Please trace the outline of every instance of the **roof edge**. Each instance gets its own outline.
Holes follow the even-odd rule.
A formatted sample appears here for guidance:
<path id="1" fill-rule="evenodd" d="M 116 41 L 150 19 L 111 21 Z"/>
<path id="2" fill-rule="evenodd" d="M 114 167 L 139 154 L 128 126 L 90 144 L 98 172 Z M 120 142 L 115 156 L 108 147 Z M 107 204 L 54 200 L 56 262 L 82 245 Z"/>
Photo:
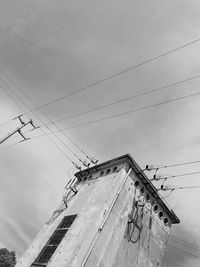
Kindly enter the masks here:
<path id="1" fill-rule="evenodd" d="M 153 196 L 158 202 L 160 206 L 164 209 L 167 215 L 168 215 L 172 222 L 172 224 L 176 224 L 180 223 L 180 220 L 176 215 L 173 210 L 169 208 L 168 204 L 163 200 L 159 194 L 157 189 L 156 188 L 151 182 L 146 175 L 135 161 L 130 154 L 125 154 L 123 155 L 115 158 L 104 162 L 90 168 L 80 171 L 74 174 L 78 178 L 79 178 L 90 173 L 93 173 L 102 169 L 107 165 L 111 165 L 115 163 L 124 163 L 128 162 L 136 174 L 142 181 L 145 185 L 148 185 L 148 189 Z"/>

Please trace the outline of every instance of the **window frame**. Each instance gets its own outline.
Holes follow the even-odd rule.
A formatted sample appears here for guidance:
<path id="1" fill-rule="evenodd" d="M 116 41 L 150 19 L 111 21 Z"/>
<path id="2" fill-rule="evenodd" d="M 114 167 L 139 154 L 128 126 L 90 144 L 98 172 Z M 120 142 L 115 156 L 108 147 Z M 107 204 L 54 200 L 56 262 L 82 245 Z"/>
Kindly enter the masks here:
<path id="1" fill-rule="evenodd" d="M 75 215 L 67 215 L 63 217 L 63 218 L 48 240 L 44 247 L 42 249 L 37 257 L 31 266 L 38 266 L 38 267 L 42 266 L 46 266 L 60 244 L 68 231 L 76 218 L 77 218 L 77 214 L 73 214 Z"/>

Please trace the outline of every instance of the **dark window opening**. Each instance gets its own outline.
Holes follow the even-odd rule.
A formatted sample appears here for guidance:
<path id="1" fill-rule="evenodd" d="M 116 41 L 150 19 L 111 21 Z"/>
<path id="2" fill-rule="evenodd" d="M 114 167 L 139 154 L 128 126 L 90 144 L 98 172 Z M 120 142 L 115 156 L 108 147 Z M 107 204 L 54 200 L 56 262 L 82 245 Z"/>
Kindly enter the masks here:
<path id="1" fill-rule="evenodd" d="M 50 258 L 53 254 L 57 247 L 58 246 L 52 246 L 46 245 L 43 249 L 37 260 L 37 263 L 47 263 Z"/>
<path id="2" fill-rule="evenodd" d="M 60 242 L 61 242 L 67 231 L 67 229 L 63 229 L 61 230 L 56 230 L 53 234 L 49 241 L 49 245 L 54 245 L 58 246 Z"/>
<path id="3" fill-rule="evenodd" d="M 72 215 L 68 216 L 65 216 L 59 225 L 57 229 L 64 228 L 69 228 L 75 219 L 77 215 Z"/>
<path id="4" fill-rule="evenodd" d="M 67 232 L 71 226 L 77 215 L 78 214 L 74 215 L 65 216 L 52 235 L 45 246 L 44 247 L 37 258 L 31 266 L 46 266 L 46 265 L 59 245 Z"/>

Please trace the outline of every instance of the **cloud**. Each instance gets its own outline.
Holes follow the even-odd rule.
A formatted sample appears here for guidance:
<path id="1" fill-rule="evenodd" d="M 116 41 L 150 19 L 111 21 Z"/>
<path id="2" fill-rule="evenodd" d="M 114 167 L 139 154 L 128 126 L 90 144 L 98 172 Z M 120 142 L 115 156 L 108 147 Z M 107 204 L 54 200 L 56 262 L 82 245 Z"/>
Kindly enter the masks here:
<path id="1" fill-rule="evenodd" d="M 176 0 L 172 3 L 154 0 L 148 3 L 144 1 L 85 1 L 65 1 L 57 0 L 39 1 L 7 0 L 0 3 L 0 48 L 2 52 L 0 58 L 0 68 L 10 76 L 38 106 L 98 80 L 190 41 L 199 35 L 199 3 L 194 0 L 189 2 Z M 48 218 L 59 201 L 63 188 L 68 179 L 67 168 L 71 166 L 65 157 L 53 147 L 52 143 L 43 138 L 39 138 L 22 144 L 17 148 L 0 153 L 1 182 L 0 195 L 0 205 L 2 212 L 0 219 L 1 244 L 17 251 L 19 256 Z M 93 154 L 97 154 L 101 161 L 129 152 L 141 166 L 147 163 L 172 163 L 197 158 L 199 154 L 198 129 L 199 98 L 175 103 L 96 124 L 67 131 L 68 135 L 81 147 Z M 78 112 L 161 86 L 199 73 L 199 45 L 192 46 L 133 71 L 50 106 L 44 109 L 53 120 Z M 188 83 L 183 86 L 170 88 L 164 92 L 136 99 L 127 103 L 61 123 L 63 127 L 143 106 L 180 96 L 199 89 L 199 80 L 194 83 Z M 188 192 L 188 198 L 195 209 L 189 212 L 191 231 L 186 231 L 187 218 L 185 208 L 188 212 L 190 205 L 184 201 L 187 197 L 179 194 L 175 195 L 170 201 L 186 223 L 175 233 L 186 239 L 198 241 L 199 237 L 194 217 L 198 195 Z M 4 93 L 0 100 L 1 108 L 0 118 L 2 122 L 21 113 Z M 169 248 L 166 260 L 168 266 L 191 266 L 184 254 L 176 254 L 175 250 Z M 2 137 L 18 125 L 17 122 L 6 129 L 1 128 Z M 76 149 L 60 134 L 70 148 Z M 64 151 L 74 157 L 64 146 Z M 10 86 L 17 92 L 13 84 L 9 82 Z M 28 114 L 38 123 L 32 114 Z M 29 101 L 23 98 L 30 107 Z"/>
<path id="2" fill-rule="evenodd" d="M 177 267 L 186 266 L 190 266 L 195 267 L 198 261 L 199 254 L 199 250 L 192 247 L 195 246 L 199 247 L 198 232 L 195 234 L 192 229 L 188 229 L 189 227 L 185 228 L 185 227 L 186 226 L 181 224 L 174 228 L 176 228 L 176 230 L 171 232 L 167 248 L 167 251 L 164 259 L 164 263 L 163 267 Z M 185 240 L 185 242 L 183 241 L 181 240 Z M 175 238 L 177 237 L 178 239 Z"/>

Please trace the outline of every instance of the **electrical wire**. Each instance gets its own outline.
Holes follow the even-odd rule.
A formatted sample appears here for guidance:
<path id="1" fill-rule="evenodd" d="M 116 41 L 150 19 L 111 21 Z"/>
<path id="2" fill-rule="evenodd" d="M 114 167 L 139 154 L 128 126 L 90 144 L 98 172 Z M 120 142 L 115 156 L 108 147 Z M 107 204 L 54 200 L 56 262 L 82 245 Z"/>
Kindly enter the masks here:
<path id="1" fill-rule="evenodd" d="M 162 102 L 148 106 L 138 109 L 137 109 L 130 111 L 121 113 L 107 117 L 102 118 L 97 120 L 92 121 L 80 124 L 69 127 L 62 128 L 62 131 L 67 130 L 69 130 L 75 128 L 80 127 L 91 124 L 106 120 L 121 116 L 132 113 L 151 108 L 155 106 L 160 106 L 158 105 L 166 104 L 171 102 L 176 101 L 187 98 L 195 96 L 200 94 L 200 93 L 196 93 L 194 94 L 188 95 L 183 97 L 177 98 Z M 30 138 L 31 139 L 39 138 L 44 136 L 46 135 L 50 135 L 54 133 L 60 131 L 53 131 L 53 133 L 52 132 L 39 135 L 36 135 Z M 45 125 L 40 125 L 40 128 L 47 126 Z M 53 122 L 56 123 L 56 121 Z M 197 160 L 196 162 L 198 162 Z"/>
<path id="2" fill-rule="evenodd" d="M 180 166 L 192 164 L 200 163 L 200 160 L 195 160 L 197 161 L 192 161 L 186 162 L 175 164 L 167 165 L 155 167 L 157 169 L 168 168 Z"/>
<path id="3" fill-rule="evenodd" d="M 63 149 L 61 149 L 55 141 L 47 135 L 48 138 L 56 147 L 67 159 L 71 161 L 72 164 L 76 165 L 70 157 L 65 153 Z M 8 85 L 8 83 L 1 79 L 0 79 L 13 93 L 17 98 L 18 99 L 20 100 L 23 105 L 29 108 L 29 107 L 26 103 L 21 97 L 17 95 L 15 91 Z M 44 122 L 40 119 L 38 115 L 37 115 L 32 112 L 33 115 L 42 123 Z M 20 90 L 21 94 L 22 92 L 23 94 L 32 104 L 34 107 L 34 105 L 30 99 L 28 99 L 28 98 L 24 93 L 24 92 Z M 45 136 L 46 134 L 46 133 L 42 128 L 41 131 L 42 131 Z M 51 133 L 54 135 L 56 135 L 53 132 Z M 22 108 L 22 107 L 20 108 L 24 111 Z M 4 90 L 7 92 L 5 89 Z M 51 131 L 49 128 L 48 129 Z"/>
<path id="4" fill-rule="evenodd" d="M 191 247 L 191 244 L 195 248 L 200 249 L 200 246 L 195 246 L 194 245 L 192 242 L 186 241 L 186 240 L 179 237 L 175 236 L 171 234 L 170 233 L 169 237 L 175 239 L 179 240 L 183 242 L 183 244 L 188 243 Z"/>
<path id="5" fill-rule="evenodd" d="M 198 38 L 194 40 L 189 42 L 163 53 L 159 55 L 148 59 L 142 62 L 127 68 L 123 70 L 112 75 L 106 77 L 100 80 L 83 87 L 80 88 L 60 97 L 49 102 L 40 106 L 40 108 L 42 108 L 54 103 L 62 100 L 63 99 L 68 97 L 79 93 L 90 88 L 105 82 L 106 81 L 110 80 L 130 71 L 138 68 L 151 62 L 156 61 L 156 60 L 171 54 L 180 50 L 191 45 L 200 41 L 200 38 Z"/>
<path id="6" fill-rule="evenodd" d="M 166 180 L 172 178 L 181 177 L 185 176 L 192 175 L 200 174 L 200 171 L 196 172 L 193 172 L 181 174 L 170 176 L 158 177 L 155 179 L 154 178 L 150 180 L 157 180 L 157 181 L 162 180 Z"/>
<path id="7" fill-rule="evenodd" d="M 181 186 L 179 187 L 169 187 L 162 189 L 161 188 L 157 190 L 165 191 L 176 190 L 187 189 L 191 189 L 200 188 L 200 186 L 182 186 L 184 187 Z"/>
<path id="8" fill-rule="evenodd" d="M 1 124 L 0 123 L 0 128 L 6 126 L 7 125 L 15 119 L 11 119 L 7 121 Z"/>
<path id="9" fill-rule="evenodd" d="M 54 136 L 56 136 L 59 141 L 75 156 L 82 164 L 85 164 L 83 160 L 76 154 L 74 153 L 70 147 L 66 145 L 64 141 L 55 133 L 54 132 Z M 43 111 L 39 109 L 42 114 L 49 120 L 51 124 L 55 126 L 55 128 L 67 138 L 67 136 L 63 133 L 62 129 L 61 129 L 49 118 L 50 117 L 46 115 Z M 53 133 L 52 129 L 51 131 L 50 129 L 51 133 Z M 68 139 L 70 140 L 69 137 Z"/>
<path id="10" fill-rule="evenodd" d="M 195 246 L 186 244 L 184 241 L 184 243 L 180 241 L 175 239 L 176 238 L 172 238 L 170 237 L 169 241 L 175 242 L 189 248 L 193 249 L 200 250 L 200 247 Z"/>
<path id="11" fill-rule="evenodd" d="M 184 253 L 192 256 L 200 259 L 200 256 L 195 255 L 187 251 L 172 245 L 167 245 L 169 246 L 183 252 Z"/>
<path id="12" fill-rule="evenodd" d="M 4 147 L 0 149 L 0 154 L 3 150 L 4 151 L 11 148 L 11 147 L 15 146 L 21 142 L 16 142 L 14 143 L 13 143 Z"/>
<path id="13" fill-rule="evenodd" d="M 80 123 L 82 124 L 73 125 L 69 127 L 62 128 L 62 130 L 67 130 L 80 127 L 87 125 L 93 124 L 96 123 L 107 120 L 123 116 L 133 113 L 138 112 L 144 110 L 150 109 L 154 107 L 173 102 L 181 100 L 188 98 L 189 98 L 200 95 L 200 91 L 199 93 L 195 93 L 191 94 L 185 96 L 172 99 L 158 103 L 146 106 L 136 109 L 131 110 L 124 112 L 123 112 L 109 116 L 94 120 L 88 122 Z M 50 124 L 43 124 L 45 125 L 40 125 L 40 127 L 44 127 Z M 54 123 L 57 123 L 57 121 L 54 121 Z"/>
<path id="14" fill-rule="evenodd" d="M 189 78 L 166 85 L 149 91 L 145 92 L 141 94 L 136 95 L 129 98 L 125 98 L 115 102 L 113 102 L 109 104 L 94 108 L 84 112 L 68 116 L 62 119 L 60 119 L 55 122 L 52 122 L 49 118 L 47 119 L 51 122 L 46 124 L 43 126 L 52 125 L 52 124 L 60 131 L 55 131 L 57 132 L 61 132 L 76 148 L 87 157 L 91 158 L 91 156 L 82 149 L 70 138 L 66 135 L 60 127 L 56 126 L 56 124 L 54 123 L 57 123 L 64 120 L 81 115 L 103 108 L 107 106 L 113 105 L 118 103 L 130 100 L 131 98 L 138 97 L 144 94 L 148 94 L 171 86 L 180 84 L 200 77 L 200 75 L 196 75 L 198 76 L 193 76 Z M 38 110 L 43 113 L 43 115 L 47 117 L 47 116 L 41 109 L 40 111 L 40 107 L 37 107 Z M 3 73 L 8 80 L 11 81 L 7 74 Z M 22 91 L 21 89 L 17 87 L 14 82 L 12 82 L 18 90 Z M 0 78 L 0 80 L 1 80 L 5 83 L 5 81 Z M 9 85 L 6 82 L 6 84 L 8 87 Z"/>
<path id="15" fill-rule="evenodd" d="M 39 108 L 43 108 L 47 106 L 62 100 L 63 99 L 68 97 L 79 93 L 90 88 L 100 84 L 117 77 L 132 70 L 136 69 L 144 65 L 154 61 L 161 58 L 178 51 L 182 49 L 200 41 L 200 38 L 198 38 L 186 43 L 173 49 L 167 51 L 159 55 L 148 59 L 142 62 L 127 68 L 126 68 L 123 70 L 112 75 L 106 77 L 98 81 L 91 83 L 88 85 L 80 88 L 53 100 L 42 105 L 38 107 L 33 109 L 34 110 L 29 110 L 26 114 L 33 111 L 37 110 Z M 12 82 L 9 77 L 4 71 L 0 70 L 0 74 L 1 72 L 8 80 Z"/>
<path id="16" fill-rule="evenodd" d="M 57 121 L 58 122 L 81 116 L 85 114 L 86 114 L 99 110 L 112 106 L 118 104 L 129 101 L 135 98 L 136 98 L 149 94 L 166 89 L 170 87 L 178 85 L 195 79 L 200 78 L 200 75 L 198 75 L 182 80 L 172 83 L 170 83 L 161 87 L 156 88 L 145 92 L 128 97 L 124 98 L 121 99 L 113 102 L 89 109 L 85 111 L 80 112 L 69 115 Z"/>
<path id="17" fill-rule="evenodd" d="M 95 107 L 91 109 L 70 115 L 58 120 L 55 122 L 54 123 L 56 123 L 67 120 L 71 118 L 78 117 L 88 113 L 102 109 L 106 107 L 114 105 L 131 100 L 131 99 L 135 98 L 148 94 L 161 90 L 165 89 L 169 87 L 181 84 L 185 82 L 190 81 L 195 79 L 200 78 L 200 75 L 196 75 L 173 83 L 168 84 L 164 86 L 147 91 L 143 93 L 131 96 L 127 98 L 120 99 L 120 100 L 109 103 L 101 106 Z M 85 152 L 73 142 L 69 137 L 65 135 L 65 136 L 72 144 L 76 146 L 78 150 L 85 154 Z M 41 106 L 40 106 L 35 109 L 28 111 L 30 112 L 25 112 L 25 114 L 24 115 L 35 110 L 40 110 L 41 113 Z M 45 124 L 45 126 L 52 124 L 52 123 L 47 123 L 49 124 Z M 7 78 L 8 78 L 8 75 L 4 74 Z M 162 166 L 163 169 L 166 166 Z M 18 88 L 16 85 L 14 86 Z M 10 81 L 12 80 L 10 79 L 9 79 Z"/>
<path id="18" fill-rule="evenodd" d="M 82 149 L 70 138 L 51 120 L 47 114 L 38 107 L 33 102 L 24 92 L 21 88 L 14 83 L 5 72 L 0 71 L 0 72 L 4 74 L 4 75 L 9 81 L 13 83 L 17 90 L 21 92 L 29 101 L 35 108 L 35 110 L 39 110 L 43 115 L 46 119 L 47 118 L 50 123 L 49 124 L 53 125 L 58 131 L 58 132 L 62 133 L 64 137 L 70 141 L 71 143 L 93 163 L 93 158 L 95 158 L 91 156 Z M 74 153 L 63 141 L 60 137 L 55 134 L 54 134 L 61 143 L 77 158 L 78 158 L 79 161 L 85 165 L 85 162 Z M 0 78 L 0 80 L 4 82 L 8 88 L 12 89 L 4 80 Z M 53 134 L 53 131 L 49 129 L 49 132 L 50 130 Z M 23 114 L 27 114 L 27 112 L 26 112 Z M 29 111 L 32 112 L 34 115 L 33 111 Z M 41 120 L 41 119 L 39 120 L 43 123 Z M 35 116 L 38 118 L 36 115 Z"/>
<path id="19" fill-rule="evenodd" d="M 161 197 L 159 197 L 163 200 L 164 200 L 170 196 L 174 190 L 171 190 L 168 194 L 167 196 Z"/>
<path id="20" fill-rule="evenodd" d="M 113 75 L 103 79 L 104 80 L 99 81 L 88 86 L 80 89 L 62 97 L 63 98 L 79 92 L 88 88 L 96 85 L 109 79 L 111 79 L 126 72 L 141 66 L 157 59 L 161 57 L 165 56 L 178 50 L 200 41 L 200 37 L 199 39 L 194 40 L 181 46 L 171 50 L 167 52 L 153 58 L 147 60 L 141 63 L 126 69 Z M 94 123 L 98 121 L 107 120 L 105 119 L 113 118 L 117 116 L 121 116 L 129 113 L 134 112 L 141 110 L 141 109 L 137 110 L 136 110 L 118 114 L 104 118 L 95 121 L 89 122 L 83 125 Z M 39 107 L 35 107 L 34 111 L 35 109 L 41 108 L 50 104 L 58 101 L 62 99 L 60 98 L 54 100 Z M 0 71 L 5 77 L 6 75 L 7 79 L 11 81 L 7 74 L 5 72 L 1 71 Z M 179 99 L 176 99 L 168 101 L 165 102 L 166 103 L 178 100 L 183 98 L 177 98 Z M 82 126 L 83 124 L 75 126 L 72 128 Z M 155 105 L 165 104 L 163 102 Z M 31 112 L 34 110 L 30 110 L 27 112 Z M 150 106 L 146 107 L 143 108 L 150 108 Z M 185 96 L 184 98 L 186 97 L 190 97 L 191 95 L 189 96 Z M 195 95 L 199 94 L 198 92 L 197 94 L 193 94 Z M 59 130 L 62 131 L 62 129 Z M 154 104 L 153 106 L 155 106 Z"/>
<path id="21" fill-rule="evenodd" d="M 8 91 L 4 89 L 6 88 L 3 88 L 1 85 L 0 87 L 7 95 L 13 102 L 20 110 L 21 112 L 22 110 L 23 114 L 26 112 L 15 99 L 11 94 L 7 92 Z M 5 124 L 10 121 L 10 120 L 3 123 Z"/>

